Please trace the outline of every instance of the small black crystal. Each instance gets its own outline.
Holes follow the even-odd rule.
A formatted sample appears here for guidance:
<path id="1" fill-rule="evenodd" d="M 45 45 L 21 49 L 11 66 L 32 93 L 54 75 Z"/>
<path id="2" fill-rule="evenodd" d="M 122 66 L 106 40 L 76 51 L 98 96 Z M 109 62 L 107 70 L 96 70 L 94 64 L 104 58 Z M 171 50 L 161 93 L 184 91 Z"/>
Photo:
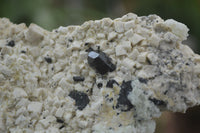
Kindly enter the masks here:
<path id="1" fill-rule="evenodd" d="M 20 52 L 25 54 L 27 52 L 23 50 Z"/>
<path id="2" fill-rule="evenodd" d="M 106 87 L 111 88 L 113 88 L 113 84 L 115 84 L 120 85 L 113 79 L 112 79 L 108 81 L 106 85 Z"/>
<path id="3" fill-rule="evenodd" d="M 99 88 L 100 88 L 104 85 L 102 83 L 98 83 L 97 86 Z"/>
<path id="4" fill-rule="evenodd" d="M 80 76 L 75 76 L 74 75 L 73 80 L 79 82 L 80 81 L 84 81 L 86 79 L 84 77 Z"/>
<path id="5" fill-rule="evenodd" d="M 75 107 L 76 105 L 78 109 L 81 110 L 82 110 L 86 107 L 90 100 L 89 99 L 87 94 L 86 93 L 74 90 L 70 92 L 69 96 L 75 100 Z"/>
<path id="6" fill-rule="evenodd" d="M 138 80 L 142 83 L 143 83 L 147 84 L 148 80 L 144 78 L 138 78 Z"/>
<path id="7" fill-rule="evenodd" d="M 59 118 L 57 118 L 56 122 L 60 123 L 64 123 L 64 120 L 63 120 Z"/>
<path id="8" fill-rule="evenodd" d="M 130 111 L 133 107 L 133 106 L 129 100 L 128 97 L 129 92 L 131 92 L 133 88 L 132 87 L 131 85 L 132 81 L 126 81 L 128 82 L 123 81 L 123 83 L 122 83 L 120 92 L 119 97 L 117 100 L 117 103 L 116 108 L 120 108 L 121 110 L 122 111 L 127 112 L 125 111 Z"/>
<path id="9" fill-rule="evenodd" d="M 50 57 L 46 57 L 44 58 L 47 63 L 52 63 L 52 59 Z"/>
<path id="10" fill-rule="evenodd" d="M 164 100 L 159 100 L 155 98 L 150 98 L 148 99 L 156 105 L 159 106 L 166 106 L 166 102 L 162 101 Z"/>
<path id="11" fill-rule="evenodd" d="M 63 125 L 58 128 L 61 129 L 65 127 L 65 125 Z"/>
<path id="12" fill-rule="evenodd" d="M 15 46 L 15 42 L 12 40 L 8 42 L 7 46 L 14 47 Z"/>
<path id="13" fill-rule="evenodd" d="M 69 42 L 73 42 L 73 39 L 68 39 Z"/>
<path id="14" fill-rule="evenodd" d="M 91 67 L 95 69 L 98 73 L 103 74 L 101 75 L 108 73 L 106 72 L 111 72 L 115 70 L 116 68 L 116 66 L 111 62 L 111 58 L 108 57 L 104 52 L 98 51 L 90 51 L 88 54 L 88 62 Z"/>

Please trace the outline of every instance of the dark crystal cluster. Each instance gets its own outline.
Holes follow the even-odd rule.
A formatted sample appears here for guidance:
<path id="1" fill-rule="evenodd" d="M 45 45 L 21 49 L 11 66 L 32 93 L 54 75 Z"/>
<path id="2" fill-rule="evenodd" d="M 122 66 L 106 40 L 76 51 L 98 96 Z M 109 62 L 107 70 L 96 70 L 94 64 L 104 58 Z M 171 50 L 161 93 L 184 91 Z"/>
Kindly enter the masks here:
<path id="1" fill-rule="evenodd" d="M 88 57 L 88 64 L 93 68 L 99 73 L 102 74 L 102 75 L 108 73 L 106 72 L 111 72 L 115 70 L 116 68 L 116 66 L 111 62 L 111 58 L 108 57 L 104 52 L 91 50 L 90 52 L 89 50 Z"/>
<path id="2" fill-rule="evenodd" d="M 120 108 L 121 110 L 122 111 L 127 112 L 125 111 L 130 111 L 133 107 L 133 106 L 129 100 L 128 97 L 129 92 L 131 92 L 133 88 L 132 87 L 131 85 L 132 81 L 126 81 L 128 82 L 123 81 L 123 83 L 122 83 L 120 92 L 119 97 L 117 101 L 117 103 L 116 108 Z"/>
<path id="3" fill-rule="evenodd" d="M 69 96 L 75 100 L 75 107 L 76 105 L 78 109 L 81 110 L 82 110 L 86 107 L 90 100 L 89 99 L 87 94 L 86 93 L 75 90 L 74 90 L 70 92 Z"/>

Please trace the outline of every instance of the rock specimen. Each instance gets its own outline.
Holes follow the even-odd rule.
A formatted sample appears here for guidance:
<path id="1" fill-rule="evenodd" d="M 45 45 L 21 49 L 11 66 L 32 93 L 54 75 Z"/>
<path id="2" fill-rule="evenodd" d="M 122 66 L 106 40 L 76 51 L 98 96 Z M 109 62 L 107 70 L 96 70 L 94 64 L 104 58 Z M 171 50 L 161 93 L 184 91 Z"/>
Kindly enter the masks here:
<path id="1" fill-rule="evenodd" d="M 134 14 L 130 13 L 120 18 L 113 20 L 109 18 L 86 22 L 80 26 L 59 27 L 51 32 L 45 30 L 32 23 L 28 28 L 25 24 L 12 24 L 8 19 L 4 18 L 0 19 L 0 127 L 0 132 L 20 133 L 24 132 L 31 133 L 95 133 L 153 133 L 155 129 L 155 123 L 153 119 L 160 116 L 162 111 L 185 112 L 187 108 L 198 105 L 200 100 L 200 56 L 196 54 L 186 45 L 182 44 L 182 41 L 187 39 L 188 33 L 188 28 L 183 24 L 171 19 L 165 21 L 158 16 L 154 15 L 139 17 Z"/>

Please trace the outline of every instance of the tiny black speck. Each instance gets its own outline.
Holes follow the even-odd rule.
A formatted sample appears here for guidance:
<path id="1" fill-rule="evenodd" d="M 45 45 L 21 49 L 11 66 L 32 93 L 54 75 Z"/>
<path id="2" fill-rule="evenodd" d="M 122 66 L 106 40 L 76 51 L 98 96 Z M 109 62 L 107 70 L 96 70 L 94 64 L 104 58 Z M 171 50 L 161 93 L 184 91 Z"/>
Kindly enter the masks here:
<path id="1" fill-rule="evenodd" d="M 98 83 L 97 86 L 99 88 L 100 88 L 104 85 L 102 83 Z"/>
<path id="2" fill-rule="evenodd" d="M 20 52 L 25 54 L 27 52 L 23 50 Z"/>
<path id="3" fill-rule="evenodd" d="M 155 98 L 150 98 L 148 99 L 156 105 L 159 106 L 166 106 L 166 102 L 162 101 L 164 100 L 159 100 Z"/>
<path id="4" fill-rule="evenodd" d="M 57 118 L 56 122 L 60 123 L 64 123 L 64 120 Z"/>
<path id="5" fill-rule="evenodd" d="M 86 80 L 85 79 L 84 77 L 80 76 L 75 76 L 74 75 L 73 80 L 77 82 L 82 81 Z"/>
<path id="6" fill-rule="evenodd" d="M 184 64 L 189 66 L 191 64 L 188 63 Z"/>
<path id="7" fill-rule="evenodd" d="M 115 110 L 115 106 L 112 106 L 113 110 Z"/>
<path id="8" fill-rule="evenodd" d="M 15 46 L 15 42 L 12 40 L 8 42 L 10 43 L 7 44 L 7 46 L 14 47 Z"/>
<path id="9" fill-rule="evenodd" d="M 143 83 L 147 84 L 148 80 L 143 78 L 138 78 L 138 80 L 142 83 Z"/>
<path id="10" fill-rule="evenodd" d="M 73 40 L 72 39 L 68 39 L 69 42 L 73 42 Z"/>
<path id="11" fill-rule="evenodd" d="M 114 42 L 114 39 L 113 39 L 108 42 Z"/>
<path id="12" fill-rule="evenodd" d="M 165 96 L 168 92 L 168 91 L 167 89 L 164 93 Z"/>
<path id="13" fill-rule="evenodd" d="M 47 63 L 52 63 L 52 59 L 50 57 L 46 57 L 44 58 Z"/>
<path id="14" fill-rule="evenodd" d="M 110 95 L 106 94 L 105 98 L 109 98 L 107 97 Z"/>
<path id="15" fill-rule="evenodd" d="M 113 100 L 113 98 L 110 98 L 109 101 L 112 102 Z"/>
<path id="16" fill-rule="evenodd" d="M 62 125 L 62 126 L 58 128 L 61 129 L 65 127 L 65 125 Z"/>

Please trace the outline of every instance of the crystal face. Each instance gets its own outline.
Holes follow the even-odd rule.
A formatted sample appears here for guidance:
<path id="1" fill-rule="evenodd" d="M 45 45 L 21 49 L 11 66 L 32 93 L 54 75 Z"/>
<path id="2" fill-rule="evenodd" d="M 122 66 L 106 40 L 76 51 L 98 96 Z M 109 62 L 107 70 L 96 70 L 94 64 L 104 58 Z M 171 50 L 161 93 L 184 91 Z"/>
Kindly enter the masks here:
<path id="1" fill-rule="evenodd" d="M 104 52 L 90 51 L 88 54 L 88 62 L 91 67 L 95 69 L 98 73 L 103 74 L 101 75 L 108 73 L 106 72 L 111 72 L 115 70 L 116 68 L 116 66 L 111 62 L 111 58 L 108 57 Z"/>

